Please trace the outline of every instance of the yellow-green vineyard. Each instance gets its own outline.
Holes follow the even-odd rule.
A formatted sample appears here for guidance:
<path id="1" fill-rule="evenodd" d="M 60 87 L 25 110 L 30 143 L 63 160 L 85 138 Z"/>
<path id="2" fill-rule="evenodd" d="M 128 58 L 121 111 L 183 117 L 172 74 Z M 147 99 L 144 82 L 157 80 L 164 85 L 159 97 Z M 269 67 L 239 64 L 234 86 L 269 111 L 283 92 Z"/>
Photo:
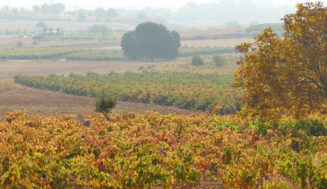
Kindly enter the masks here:
<path id="1" fill-rule="evenodd" d="M 296 121 L 285 119 L 277 123 L 245 122 L 233 117 L 217 117 L 206 115 L 160 115 L 156 113 L 148 113 L 141 115 L 132 113 L 120 114 L 108 114 L 113 122 L 109 122 L 100 114 L 87 117 L 84 122 L 76 121 L 72 115 L 66 115 L 55 117 L 26 116 L 23 112 L 13 112 L 7 114 L 7 118 L 2 118 L 0 125 L 0 183 L 2 187 L 14 188 L 29 187 L 35 188 L 42 187 L 70 188 L 75 187 L 108 188 L 149 188 L 153 187 L 168 188 L 191 188 L 204 186 L 209 182 L 227 188 L 307 188 L 324 188 L 327 183 L 327 122 L 323 119 Z"/>
<path id="2" fill-rule="evenodd" d="M 103 89 L 109 94 L 119 99 L 119 100 L 137 102 L 159 104 L 157 105 L 175 106 L 186 109 L 205 111 L 211 111 L 216 109 L 218 113 L 223 114 L 234 113 L 240 109 L 241 105 L 239 101 L 241 97 L 241 90 L 235 89 L 230 86 L 233 84 L 234 78 L 232 74 L 202 74 L 192 73 L 170 72 L 147 72 L 137 73 L 127 72 L 122 74 L 116 73 L 112 73 L 101 75 L 94 73 L 88 73 L 85 75 L 70 74 L 68 77 L 56 75 L 51 75 L 47 77 L 37 76 L 30 76 L 18 75 L 14 78 L 16 82 L 25 85 L 36 88 L 60 91 L 71 94 L 96 97 L 99 92 Z"/>
<path id="3" fill-rule="evenodd" d="M 0 48 L 0 59 L 7 60 L 38 60 L 65 59 L 73 61 L 98 61 L 129 60 L 125 56 L 121 50 L 94 50 L 88 49 L 54 48 Z M 211 47 L 184 47 L 179 49 L 178 57 L 189 57 L 195 54 L 204 55 L 210 55 L 231 53 L 235 52 L 233 48 Z"/>

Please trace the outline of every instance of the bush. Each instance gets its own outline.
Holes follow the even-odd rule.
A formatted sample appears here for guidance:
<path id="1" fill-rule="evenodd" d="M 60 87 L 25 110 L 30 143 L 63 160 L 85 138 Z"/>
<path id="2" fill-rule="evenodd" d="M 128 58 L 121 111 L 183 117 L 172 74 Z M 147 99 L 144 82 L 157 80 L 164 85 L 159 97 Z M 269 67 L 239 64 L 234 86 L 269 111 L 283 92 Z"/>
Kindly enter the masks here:
<path id="1" fill-rule="evenodd" d="M 294 127 L 295 130 L 304 130 L 307 134 L 309 136 L 327 136 L 327 129 L 323 122 L 318 120 L 309 120 L 303 121 L 305 120 L 301 120 L 297 122 Z"/>
<path id="2" fill-rule="evenodd" d="M 191 64 L 194 66 L 200 66 L 204 64 L 204 62 L 202 58 L 198 55 L 194 55 L 192 58 Z"/>
<path id="3" fill-rule="evenodd" d="M 18 41 L 16 44 L 16 47 L 19 48 L 23 47 L 23 42 L 22 41 Z"/>
<path id="4" fill-rule="evenodd" d="M 102 114 L 108 113 L 116 106 L 117 102 L 113 97 L 106 94 L 104 89 L 100 95 L 99 94 L 96 100 L 96 104 L 95 111 L 97 112 L 104 113 Z"/>
<path id="5" fill-rule="evenodd" d="M 214 63 L 215 63 L 217 67 L 223 67 L 224 66 L 226 61 L 224 57 L 217 55 L 212 58 L 212 59 Z"/>

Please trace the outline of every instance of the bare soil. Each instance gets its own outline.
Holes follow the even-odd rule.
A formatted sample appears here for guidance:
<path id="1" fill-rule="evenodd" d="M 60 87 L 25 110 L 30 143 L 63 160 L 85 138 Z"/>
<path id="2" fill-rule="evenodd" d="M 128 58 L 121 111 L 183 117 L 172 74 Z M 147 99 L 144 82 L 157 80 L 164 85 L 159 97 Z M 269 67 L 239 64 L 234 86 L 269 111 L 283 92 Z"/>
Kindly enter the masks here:
<path id="1" fill-rule="evenodd" d="M 4 92 L 0 92 L 0 114 L 1 116 L 5 115 L 8 111 L 20 110 L 24 110 L 31 114 L 38 114 L 46 116 L 59 114 L 63 113 L 70 114 L 76 114 L 83 115 L 90 114 L 94 113 L 94 98 L 70 95 L 46 90 L 40 90 L 24 87 Z M 193 114 L 194 112 L 173 107 L 161 106 L 149 104 L 126 102 L 119 101 L 117 105 L 113 111 L 119 113 L 123 112 L 127 112 L 144 113 L 148 111 L 153 111 L 158 112 L 161 114 L 168 114 L 174 112 L 177 114 Z"/>

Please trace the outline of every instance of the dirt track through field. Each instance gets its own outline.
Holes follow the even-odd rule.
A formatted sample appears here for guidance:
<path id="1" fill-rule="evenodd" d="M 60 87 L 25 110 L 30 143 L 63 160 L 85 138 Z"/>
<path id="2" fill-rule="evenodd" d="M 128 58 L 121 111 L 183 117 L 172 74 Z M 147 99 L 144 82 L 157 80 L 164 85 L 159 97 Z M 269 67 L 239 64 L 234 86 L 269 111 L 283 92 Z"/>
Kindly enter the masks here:
<path id="1" fill-rule="evenodd" d="M 85 115 L 94 113 L 94 99 L 89 97 L 85 97 L 63 94 L 58 92 L 54 92 L 46 90 L 40 90 L 29 88 L 24 87 L 21 88 L 3 92 L 0 92 L 0 115 L 4 115 L 7 111 L 21 110 L 25 110 L 29 113 L 33 114 L 48 115 L 56 115 L 57 113 L 78 114 Z M 149 104 L 127 102 L 123 102 L 119 101 L 114 111 L 118 113 L 127 112 L 144 113 L 148 111 L 153 111 L 158 112 L 162 114 L 167 114 L 173 112 L 180 114 L 190 114 L 194 113 L 194 112 L 173 107 L 161 106 Z"/>

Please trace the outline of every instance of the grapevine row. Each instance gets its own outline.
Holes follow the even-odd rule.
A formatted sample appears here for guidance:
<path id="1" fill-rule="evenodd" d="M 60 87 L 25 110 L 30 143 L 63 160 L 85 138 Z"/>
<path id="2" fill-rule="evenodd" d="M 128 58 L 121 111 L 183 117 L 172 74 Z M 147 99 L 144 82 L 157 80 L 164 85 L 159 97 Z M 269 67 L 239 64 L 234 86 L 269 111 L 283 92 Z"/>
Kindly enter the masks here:
<path id="1" fill-rule="evenodd" d="M 47 48 L 0 48 L 0 59 L 5 60 L 37 60 L 58 59 L 62 59 L 64 58 L 68 60 L 77 61 L 118 61 L 127 60 L 122 51 L 120 50 L 97 50 L 75 49 L 69 49 Z M 203 55 L 208 55 L 228 53 L 233 53 L 234 49 L 230 48 L 210 47 L 198 47 L 200 48 L 192 47 L 184 47 L 179 49 L 179 56 L 184 57 L 193 56 L 194 54 Z"/>
<path id="2" fill-rule="evenodd" d="M 19 75 L 15 76 L 15 82 L 32 87 L 42 89 L 47 89 L 55 91 L 61 91 L 70 94 L 95 97 L 102 89 L 106 89 L 106 92 L 120 100 L 125 101 L 148 103 L 171 106 L 176 106 L 185 109 L 204 111 L 211 111 L 220 106 L 218 113 L 223 114 L 234 113 L 242 108 L 238 100 L 241 98 L 241 91 L 231 88 L 234 78 L 232 74 L 221 75 L 216 73 L 212 74 L 183 73 L 177 72 L 151 72 L 133 73 L 129 72 L 120 74 L 113 72 L 105 75 L 101 75 L 89 72 L 85 75 L 71 74 L 67 77 L 53 74 L 47 77 L 39 76 L 27 76 Z"/>
<path id="3" fill-rule="evenodd" d="M 84 119 L 90 123 L 86 127 L 71 115 L 63 115 L 56 118 L 52 117 L 45 118 L 35 115 L 28 117 L 24 112 L 11 112 L 0 123 L 0 186 L 4 188 L 109 188 L 192 188 L 197 187 L 201 188 L 209 182 L 229 188 L 325 188 L 327 180 L 327 123 L 322 119 L 314 121 L 310 120 L 300 121 L 284 120 L 278 123 L 249 123 L 243 122 L 233 117 L 214 117 L 206 115 L 160 115 L 156 113 L 148 113 L 141 115 L 132 113 L 120 114 L 108 114 L 113 122 L 109 122 L 102 114 L 90 116 Z"/>

